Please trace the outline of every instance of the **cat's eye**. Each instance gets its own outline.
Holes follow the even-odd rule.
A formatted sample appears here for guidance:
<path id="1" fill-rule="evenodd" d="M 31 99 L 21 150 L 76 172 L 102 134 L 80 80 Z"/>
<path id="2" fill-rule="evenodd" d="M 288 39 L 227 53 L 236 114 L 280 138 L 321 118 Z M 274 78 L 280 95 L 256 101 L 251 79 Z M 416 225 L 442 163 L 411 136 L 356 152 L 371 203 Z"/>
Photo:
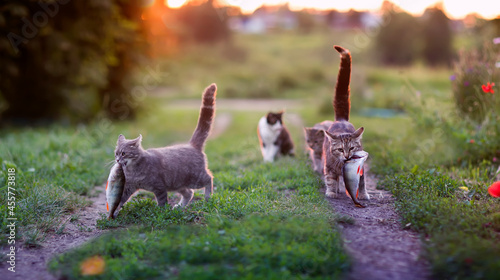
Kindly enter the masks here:
<path id="1" fill-rule="evenodd" d="M 338 148 L 337 151 L 342 152 L 343 152 L 343 149 L 342 148 Z"/>
<path id="2" fill-rule="evenodd" d="M 352 151 L 354 148 L 355 147 L 350 147 L 349 151 Z"/>
<path id="3" fill-rule="evenodd" d="M 124 156 L 125 154 L 125 152 L 122 152 L 121 155 Z"/>

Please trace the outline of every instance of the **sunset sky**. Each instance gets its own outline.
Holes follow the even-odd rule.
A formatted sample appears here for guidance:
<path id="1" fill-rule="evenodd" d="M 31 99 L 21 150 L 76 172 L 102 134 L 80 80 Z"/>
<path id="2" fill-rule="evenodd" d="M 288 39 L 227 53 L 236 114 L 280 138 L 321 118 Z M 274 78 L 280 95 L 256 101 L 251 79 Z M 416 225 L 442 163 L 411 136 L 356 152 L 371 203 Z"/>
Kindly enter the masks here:
<path id="1" fill-rule="evenodd" d="M 463 1 L 457 0 L 417 0 L 394 0 L 393 2 L 410 13 L 417 15 L 421 15 L 426 8 L 439 2 L 442 2 L 447 15 L 452 18 L 462 18 L 471 13 L 477 13 L 486 18 L 490 19 L 500 16 L 500 1 L 484 0 Z M 346 11 L 350 9 L 363 10 L 377 10 L 381 5 L 383 0 L 291 0 L 219 0 L 219 2 L 241 7 L 243 11 L 249 13 L 264 4 L 271 5 L 280 4 L 289 2 L 291 9 L 313 8 L 320 9 L 334 9 L 342 11 Z M 166 0 L 170 7 L 176 8 L 184 4 L 187 0 Z"/>

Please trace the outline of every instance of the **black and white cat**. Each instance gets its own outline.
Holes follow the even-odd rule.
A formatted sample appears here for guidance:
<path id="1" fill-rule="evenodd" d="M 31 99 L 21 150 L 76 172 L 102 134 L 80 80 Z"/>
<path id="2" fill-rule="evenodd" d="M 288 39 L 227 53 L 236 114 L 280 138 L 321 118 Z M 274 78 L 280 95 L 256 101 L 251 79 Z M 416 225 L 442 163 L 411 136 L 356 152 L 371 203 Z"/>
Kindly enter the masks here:
<path id="1" fill-rule="evenodd" d="M 287 155 L 294 156 L 294 147 L 293 142 L 287 129 L 284 125 L 282 119 L 283 111 L 276 113 L 270 112 L 261 118 L 258 125 L 258 134 L 263 158 L 265 162 L 273 162 L 279 155 Z"/>

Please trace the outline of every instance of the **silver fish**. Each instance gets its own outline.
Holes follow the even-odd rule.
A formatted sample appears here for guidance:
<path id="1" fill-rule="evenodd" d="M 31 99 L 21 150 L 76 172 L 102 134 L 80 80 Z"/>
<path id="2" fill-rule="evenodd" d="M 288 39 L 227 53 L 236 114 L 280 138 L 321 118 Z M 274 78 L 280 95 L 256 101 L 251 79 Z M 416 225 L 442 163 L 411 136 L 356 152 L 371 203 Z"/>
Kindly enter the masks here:
<path id="1" fill-rule="evenodd" d="M 114 214 L 121 200 L 124 188 L 125 182 L 125 176 L 121 165 L 117 163 L 112 167 L 110 172 L 106 186 L 106 208 L 109 213 L 108 220 L 114 218 Z"/>
<path id="2" fill-rule="evenodd" d="M 369 154 L 365 151 L 359 151 L 355 152 L 353 156 L 345 162 L 343 169 L 343 174 L 346 190 L 352 199 L 356 207 L 364 208 L 365 206 L 360 203 L 357 198 L 360 178 L 363 174 L 363 165 L 367 158 Z"/>

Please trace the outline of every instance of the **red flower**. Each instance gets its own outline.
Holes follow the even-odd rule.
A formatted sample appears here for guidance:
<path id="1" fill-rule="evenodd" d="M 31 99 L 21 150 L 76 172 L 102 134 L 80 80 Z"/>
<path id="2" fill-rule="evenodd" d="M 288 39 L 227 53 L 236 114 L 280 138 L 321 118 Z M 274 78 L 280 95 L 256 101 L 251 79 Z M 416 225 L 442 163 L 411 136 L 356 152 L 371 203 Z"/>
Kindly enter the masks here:
<path id="1" fill-rule="evenodd" d="M 489 194 L 494 197 L 500 197 L 500 181 L 496 181 L 498 182 L 494 182 L 488 189 Z"/>
<path id="2" fill-rule="evenodd" d="M 468 140 L 470 141 L 468 142 L 472 144 L 476 142 L 475 141 L 474 139 L 470 139 L 472 140 Z"/>
<path id="3" fill-rule="evenodd" d="M 495 83 L 490 83 L 489 81 L 486 85 L 482 85 L 482 89 L 485 93 L 489 93 L 494 94 L 493 86 L 495 86 Z"/>

